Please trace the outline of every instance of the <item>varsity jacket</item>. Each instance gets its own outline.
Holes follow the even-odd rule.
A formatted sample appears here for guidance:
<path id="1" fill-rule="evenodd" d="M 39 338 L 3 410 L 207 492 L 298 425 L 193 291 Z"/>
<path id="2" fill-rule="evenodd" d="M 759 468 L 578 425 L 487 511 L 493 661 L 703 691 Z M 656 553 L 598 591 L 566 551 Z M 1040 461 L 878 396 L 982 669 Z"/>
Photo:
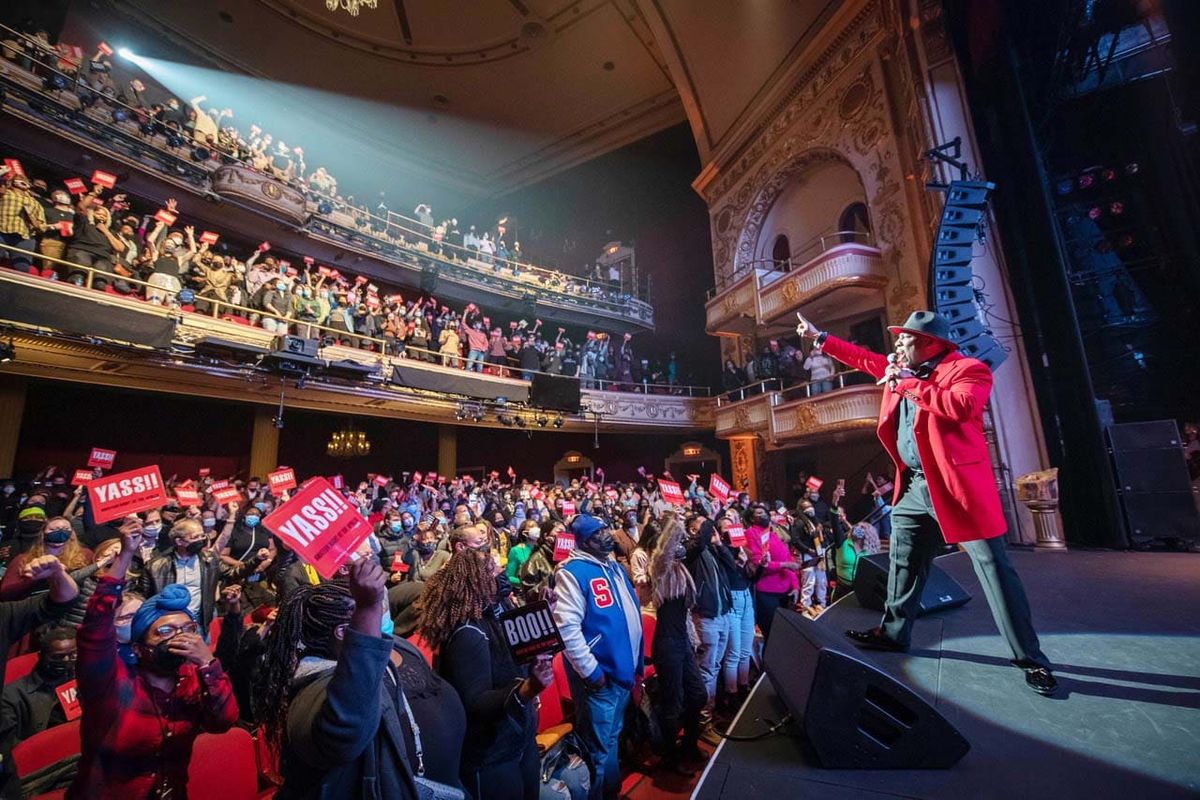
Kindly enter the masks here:
<path id="1" fill-rule="evenodd" d="M 566 658 L 577 675 L 589 682 L 596 682 L 602 673 L 608 680 L 627 689 L 632 687 L 636 676 L 642 673 L 643 650 L 640 608 L 632 582 L 625 571 L 611 557 L 603 562 L 577 547 L 556 571 L 554 618 L 566 648 Z"/>

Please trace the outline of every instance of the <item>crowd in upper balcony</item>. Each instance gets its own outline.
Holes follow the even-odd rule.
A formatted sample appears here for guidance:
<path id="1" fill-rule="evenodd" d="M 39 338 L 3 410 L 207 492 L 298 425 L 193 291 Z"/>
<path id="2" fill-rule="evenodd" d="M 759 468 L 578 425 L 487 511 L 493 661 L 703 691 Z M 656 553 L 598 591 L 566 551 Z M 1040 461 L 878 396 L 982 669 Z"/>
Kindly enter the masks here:
<path id="1" fill-rule="evenodd" d="M 173 199 L 155 211 L 116 189 L 115 177 L 99 171 L 89 178 L 47 179 L 28 175 L 19 159 L 5 158 L 0 170 L 0 242 L 9 247 L 0 251 L 0 263 L 46 278 L 259 327 L 276 334 L 290 334 L 478 372 L 518 376 L 529 381 L 535 371 L 580 378 L 584 387 L 664 393 L 681 393 L 681 377 L 674 353 L 654 360 L 636 353 L 631 333 L 618 338 L 603 331 L 584 330 L 571 335 L 562 326 L 552 335 L 539 320 L 494 320 L 475 302 L 456 309 L 426 293 L 403 295 L 399 289 L 317 263 L 313 258 L 274 251 L 269 241 L 243 245 L 183 222 L 179 203 Z"/>
<path id="2" fill-rule="evenodd" d="M 0 56 L 43 78 L 43 86 L 48 92 L 75 91 L 86 110 L 99 110 L 116 125 L 128 128 L 148 141 L 209 164 L 236 163 L 270 175 L 303 191 L 317 217 L 398 247 L 411 248 L 463 268 L 583 300 L 604 303 L 628 313 L 636 293 L 631 286 L 622 287 L 620 274 L 611 275 L 598 264 L 587 266 L 588 278 L 532 265 L 502 216 L 493 223 L 460 224 L 456 214 L 435 214 L 429 203 L 417 203 L 409 216 L 389 209 L 382 190 L 374 207 L 345 191 L 335 176 L 322 165 L 310 170 L 303 147 L 288 143 L 280 133 L 267 130 L 268 121 L 249 125 L 229 107 L 219 107 L 202 95 L 183 102 L 147 74 L 117 84 L 112 77 L 112 49 L 102 41 L 93 49 L 65 43 L 51 44 L 48 33 L 31 25 L 24 33 L 6 33 L 0 44 Z"/>

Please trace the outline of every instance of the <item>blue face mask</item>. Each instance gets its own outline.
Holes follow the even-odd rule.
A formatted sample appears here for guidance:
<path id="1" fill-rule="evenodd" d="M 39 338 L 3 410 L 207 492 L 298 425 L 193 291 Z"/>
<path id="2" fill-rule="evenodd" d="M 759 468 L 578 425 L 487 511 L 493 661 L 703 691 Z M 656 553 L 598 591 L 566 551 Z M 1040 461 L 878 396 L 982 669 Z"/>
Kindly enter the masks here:
<path id="1" fill-rule="evenodd" d="M 403 528 L 402 522 L 396 521 L 392 521 L 389 526 L 390 530 L 394 533 L 399 533 Z"/>
<path id="2" fill-rule="evenodd" d="M 381 622 L 381 633 L 383 637 L 390 639 L 394 637 L 394 623 L 387 607 L 385 607 Z"/>
<path id="3" fill-rule="evenodd" d="M 254 504 L 257 509 L 261 512 L 266 512 L 266 503 L 262 502 L 258 502 Z"/>
<path id="4" fill-rule="evenodd" d="M 216 525 L 216 518 L 206 518 L 202 520 L 202 524 L 203 528 L 208 529 L 213 529 Z"/>
<path id="5" fill-rule="evenodd" d="M 260 521 L 260 517 L 256 515 L 248 515 L 244 517 L 244 522 L 246 526 L 252 528 L 258 525 Z"/>

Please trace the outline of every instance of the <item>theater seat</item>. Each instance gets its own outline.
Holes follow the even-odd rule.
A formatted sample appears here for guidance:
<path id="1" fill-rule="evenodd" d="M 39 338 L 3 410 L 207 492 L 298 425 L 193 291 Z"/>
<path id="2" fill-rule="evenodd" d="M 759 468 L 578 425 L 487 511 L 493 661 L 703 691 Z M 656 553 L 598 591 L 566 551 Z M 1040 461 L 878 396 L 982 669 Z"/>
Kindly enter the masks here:
<path id="1" fill-rule="evenodd" d="M 232 800 L 236 798 L 254 798 L 258 793 L 258 773 L 254 742 L 249 732 L 239 726 L 221 734 L 201 734 L 196 738 L 189 770 L 188 793 L 189 800 Z"/>
<path id="2" fill-rule="evenodd" d="M 573 716 L 574 705 L 572 700 L 570 686 L 568 681 L 564 655 L 559 653 L 554 656 L 552 663 L 554 677 L 564 716 L 569 717 Z"/>
<path id="3" fill-rule="evenodd" d="M 210 647 L 215 649 L 222 627 L 223 621 L 223 617 L 219 615 L 215 615 L 209 624 L 208 635 L 208 643 Z"/>
<path id="4" fill-rule="evenodd" d="M 39 654 L 35 652 L 26 654 L 8 659 L 6 666 L 4 677 L 4 685 L 7 685 L 31 673 L 36 665 Z"/>
<path id="5" fill-rule="evenodd" d="M 538 731 L 536 738 L 539 751 L 544 753 L 564 736 L 573 730 L 573 724 L 564 721 L 564 713 L 556 679 L 539 695 L 540 705 Z"/>
<path id="6" fill-rule="evenodd" d="M 80 721 L 76 719 L 47 729 L 15 745 L 12 750 L 12 757 L 18 777 L 25 777 L 70 756 L 79 754 L 81 750 Z"/>
<path id="7" fill-rule="evenodd" d="M 416 633 L 407 640 L 420 651 L 425 658 L 428 664 L 432 666 L 434 662 L 434 649 L 428 645 L 418 632 Z"/>
<path id="8" fill-rule="evenodd" d="M 643 648 L 645 666 L 643 678 L 649 678 L 655 672 L 652 660 L 652 645 L 656 624 L 656 617 L 652 615 L 642 614 Z"/>

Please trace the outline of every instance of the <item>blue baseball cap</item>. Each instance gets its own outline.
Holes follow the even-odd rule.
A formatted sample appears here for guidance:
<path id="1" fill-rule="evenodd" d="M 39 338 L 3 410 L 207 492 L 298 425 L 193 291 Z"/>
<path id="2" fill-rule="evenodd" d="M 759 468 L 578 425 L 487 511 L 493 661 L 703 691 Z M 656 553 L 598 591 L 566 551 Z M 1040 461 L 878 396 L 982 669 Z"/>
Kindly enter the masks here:
<path id="1" fill-rule="evenodd" d="M 609 527 L 602 519 L 590 515 L 582 514 L 575 517 L 571 522 L 569 526 L 570 532 L 575 536 L 578 541 L 582 541 L 586 540 L 599 531 Z"/>

